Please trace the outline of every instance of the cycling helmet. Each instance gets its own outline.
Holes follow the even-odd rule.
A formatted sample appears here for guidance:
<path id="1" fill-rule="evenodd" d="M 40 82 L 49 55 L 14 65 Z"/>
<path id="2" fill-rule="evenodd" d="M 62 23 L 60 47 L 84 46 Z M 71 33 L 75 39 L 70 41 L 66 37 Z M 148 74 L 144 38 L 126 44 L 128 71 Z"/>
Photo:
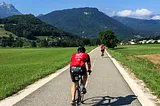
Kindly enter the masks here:
<path id="1" fill-rule="evenodd" d="M 84 46 L 79 46 L 77 50 L 79 52 L 85 52 L 86 50 Z"/>

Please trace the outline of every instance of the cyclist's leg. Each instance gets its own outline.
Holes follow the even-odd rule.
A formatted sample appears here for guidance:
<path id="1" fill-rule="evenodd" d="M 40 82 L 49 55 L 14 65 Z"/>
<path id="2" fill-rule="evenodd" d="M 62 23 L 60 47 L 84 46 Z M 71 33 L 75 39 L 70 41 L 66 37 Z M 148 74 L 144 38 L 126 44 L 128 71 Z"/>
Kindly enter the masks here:
<path id="1" fill-rule="evenodd" d="M 74 95 L 76 87 L 78 84 L 78 82 L 72 82 L 71 93 L 72 102 L 74 99 Z"/>
<path id="2" fill-rule="evenodd" d="M 105 55 L 104 54 L 104 50 L 101 50 L 101 56 Z"/>
<path id="3" fill-rule="evenodd" d="M 75 89 L 78 84 L 78 83 L 75 78 L 75 70 L 72 69 L 72 66 L 70 69 L 70 74 L 72 82 L 71 91 L 71 97 L 73 101 L 74 99 L 74 95 Z"/>
<path id="4" fill-rule="evenodd" d="M 82 71 L 81 75 L 83 75 L 82 83 L 85 87 L 86 82 L 88 77 L 86 68 L 84 67 L 82 67 Z"/>
<path id="5" fill-rule="evenodd" d="M 82 67 L 82 71 L 83 70 L 81 74 L 82 76 L 83 74 L 82 85 L 83 85 L 82 88 L 83 86 L 82 91 L 84 95 L 86 92 L 86 88 L 85 87 L 88 76 L 87 73 L 86 68 Z"/>
<path id="6" fill-rule="evenodd" d="M 85 85 L 88 77 L 87 72 L 84 76 L 83 74 L 83 81 L 82 82 L 85 87 Z"/>
<path id="7" fill-rule="evenodd" d="M 101 50 L 101 57 L 103 54 L 103 50 Z"/>

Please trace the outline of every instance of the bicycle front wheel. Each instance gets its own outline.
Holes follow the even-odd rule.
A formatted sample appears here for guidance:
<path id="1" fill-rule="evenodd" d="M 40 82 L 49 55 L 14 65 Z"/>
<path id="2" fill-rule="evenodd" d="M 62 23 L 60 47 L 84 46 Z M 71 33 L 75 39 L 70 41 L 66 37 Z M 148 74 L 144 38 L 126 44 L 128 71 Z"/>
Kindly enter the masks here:
<path id="1" fill-rule="evenodd" d="M 76 89 L 74 93 L 74 98 L 75 104 L 72 106 L 80 106 L 82 98 L 81 100 L 81 93 L 79 88 L 77 86 Z"/>

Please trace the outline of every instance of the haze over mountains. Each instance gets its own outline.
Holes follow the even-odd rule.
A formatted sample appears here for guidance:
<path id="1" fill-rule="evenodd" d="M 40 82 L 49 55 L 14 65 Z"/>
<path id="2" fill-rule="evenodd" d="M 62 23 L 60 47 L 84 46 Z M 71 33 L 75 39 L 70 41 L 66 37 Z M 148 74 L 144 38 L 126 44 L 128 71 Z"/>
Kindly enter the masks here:
<path id="1" fill-rule="evenodd" d="M 14 15 L 20 15 L 23 14 L 19 12 L 12 4 L 8 4 L 4 2 L 3 2 L 1 3 L 0 4 L 0 18 L 3 18 Z"/>

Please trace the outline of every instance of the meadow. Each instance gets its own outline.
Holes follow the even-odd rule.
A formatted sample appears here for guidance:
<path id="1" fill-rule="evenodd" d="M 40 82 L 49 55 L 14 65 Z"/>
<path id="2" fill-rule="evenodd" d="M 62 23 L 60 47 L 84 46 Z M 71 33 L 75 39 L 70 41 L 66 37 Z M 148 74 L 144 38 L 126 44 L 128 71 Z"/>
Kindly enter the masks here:
<path id="1" fill-rule="evenodd" d="M 140 79 L 144 81 L 146 85 L 150 90 L 154 92 L 154 94 L 160 97 L 160 44 L 145 44 L 143 45 L 126 45 L 118 46 L 117 48 L 113 49 L 108 49 L 108 52 L 117 60 L 124 66 L 126 67 L 132 72 Z"/>
<path id="2" fill-rule="evenodd" d="M 71 48 L 0 48 L 0 100 L 1 100 L 13 94 L 18 92 L 19 90 L 23 89 L 28 85 L 29 85 L 42 78 L 52 73 L 68 64 L 69 64 L 71 58 L 71 54 L 77 51 L 77 48 L 73 48 L 75 47 Z M 93 47 L 86 47 L 87 51 L 89 51 L 93 49 Z"/>

